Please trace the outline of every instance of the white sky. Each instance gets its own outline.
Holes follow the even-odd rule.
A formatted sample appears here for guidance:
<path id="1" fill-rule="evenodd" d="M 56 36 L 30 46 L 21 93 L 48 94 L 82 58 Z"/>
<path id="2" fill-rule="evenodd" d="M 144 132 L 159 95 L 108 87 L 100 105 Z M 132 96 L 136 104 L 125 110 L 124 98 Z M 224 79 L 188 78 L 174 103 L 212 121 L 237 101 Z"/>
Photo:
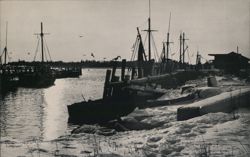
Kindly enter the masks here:
<path id="1" fill-rule="evenodd" d="M 32 34 L 40 32 L 40 22 L 43 21 L 44 25 L 44 31 L 51 33 L 45 37 L 53 60 L 74 61 L 79 61 L 82 59 L 92 59 L 90 54 L 94 53 L 97 59 L 101 59 L 105 57 L 109 59 L 113 58 L 119 55 L 129 60 L 132 54 L 131 49 L 137 34 L 136 27 L 143 29 L 147 29 L 148 7 L 148 0 L 49 0 L 45 1 L 33 0 L 0 0 L 0 35 L 1 53 L 5 44 L 5 24 L 8 20 L 8 47 L 12 61 L 20 59 L 33 60 L 37 42 L 37 38 Z M 172 53 L 177 53 L 172 57 L 177 60 L 179 56 L 179 42 L 178 40 L 180 31 L 184 31 L 188 39 L 189 54 L 193 64 L 196 55 L 191 56 L 196 53 L 198 48 L 204 58 L 213 59 L 206 54 L 213 53 L 227 53 L 236 50 L 237 44 L 241 53 L 250 58 L 250 0 L 151 0 L 151 10 L 152 28 L 159 30 L 153 34 L 159 54 L 162 49 L 162 41 L 165 40 L 168 27 L 169 14 L 172 13 L 171 28 L 171 41 L 175 42 L 171 46 Z M 145 32 L 141 33 L 145 38 Z M 80 39 L 79 35 L 85 36 Z"/>

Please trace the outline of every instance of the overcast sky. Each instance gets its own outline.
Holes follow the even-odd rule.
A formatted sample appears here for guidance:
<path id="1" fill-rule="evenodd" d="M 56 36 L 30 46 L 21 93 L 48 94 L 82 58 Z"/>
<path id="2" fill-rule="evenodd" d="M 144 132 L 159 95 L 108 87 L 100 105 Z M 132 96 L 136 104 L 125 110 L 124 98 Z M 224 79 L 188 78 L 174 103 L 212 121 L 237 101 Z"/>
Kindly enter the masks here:
<path id="1" fill-rule="evenodd" d="M 92 59 L 91 53 L 95 54 L 96 59 L 102 59 L 105 57 L 109 59 L 113 58 L 119 55 L 129 60 L 132 54 L 131 49 L 137 34 L 136 27 L 143 29 L 147 29 L 148 7 L 148 0 L 49 0 L 45 1 L 33 0 L 0 0 L 0 27 L 1 32 L 0 37 L 1 51 L 2 53 L 5 43 L 5 24 L 8 20 L 8 47 L 12 61 L 20 59 L 33 60 L 35 54 L 37 42 L 37 38 L 34 33 L 40 32 L 40 22 L 44 22 L 44 31 L 51 33 L 45 37 L 53 60 L 74 61 L 79 61 L 83 59 Z M 179 55 L 179 32 L 184 31 L 188 39 L 187 43 L 189 47 L 189 57 L 193 64 L 198 48 L 204 59 L 213 59 L 206 54 L 213 53 L 227 53 L 232 51 L 236 51 L 236 47 L 239 46 L 240 53 L 250 58 L 250 0 L 151 0 L 151 10 L 152 28 L 159 30 L 153 34 L 159 55 L 162 50 L 162 41 L 166 39 L 166 35 L 168 28 L 169 13 L 172 14 L 170 35 L 171 41 L 175 42 L 171 46 L 171 51 L 173 59 L 178 59 Z M 142 32 L 143 38 L 145 38 L 145 32 Z"/>

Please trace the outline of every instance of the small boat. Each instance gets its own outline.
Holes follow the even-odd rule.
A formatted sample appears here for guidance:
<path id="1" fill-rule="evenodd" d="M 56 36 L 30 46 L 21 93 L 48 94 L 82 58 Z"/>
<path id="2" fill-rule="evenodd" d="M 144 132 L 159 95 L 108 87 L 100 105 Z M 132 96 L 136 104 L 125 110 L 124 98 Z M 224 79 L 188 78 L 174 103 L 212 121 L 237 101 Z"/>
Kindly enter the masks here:
<path id="1" fill-rule="evenodd" d="M 55 77 L 58 79 L 63 78 L 75 78 L 80 76 L 81 74 L 82 76 L 81 68 L 73 67 L 71 68 L 61 68 L 53 69 L 55 73 Z"/>
<path id="2" fill-rule="evenodd" d="M 184 96 L 178 97 L 173 99 L 161 100 L 149 100 L 145 103 L 139 105 L 138 108 L 141 109 L 145 108 L 158 107 L 172 105 L 176 104 L 190 101 L 194 101 L 196 98 L 195 93 L 190 93 L 192 94 L 188 94 Z"/>
<path id="3" fill-rule="evenodd" d="M 72 105 L 67 106 L 68 110 L 69 117 L 68 122 L 71 123 L 80 124 L 84 123 L 85 124 L 89 124 L 104 123 L 109 121 L 118 119 L 119 121 L 122 116 L 125 116 L 134 111 L 136 105 L 135 105 L 133 100 L 131 99 L 127 99 L 115 97 L 111 97 L 109 98 L 99 99 L 92 101 L 90 100 L 72 104 Z"/>

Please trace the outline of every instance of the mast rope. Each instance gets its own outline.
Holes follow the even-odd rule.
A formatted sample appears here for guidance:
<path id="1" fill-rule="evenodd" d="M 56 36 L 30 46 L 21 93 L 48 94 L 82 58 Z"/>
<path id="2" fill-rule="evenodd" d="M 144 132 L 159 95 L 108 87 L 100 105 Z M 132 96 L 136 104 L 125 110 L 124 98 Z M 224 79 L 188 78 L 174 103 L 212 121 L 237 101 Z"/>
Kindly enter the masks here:
<path id="1" fill-rule="evenodd" d="M 134 58 L 132 59 L 136 60 L 135 57 L 136 59 L 136 55 L 139 50 L 139 48 L 140 40 L 138 36 L 137 41 L 134 53 Z"/>
<path id="2" fill-rule="evenodd" d="M 200 57 L 208 62 L 210 60 L 208 60 L 201 55 L 200 56 Z"/>
<path id="3" fill-rule="evenodd" d="M 145 47 L 147 40 L 148 34 L 147 32 L 144 40 L 143 43 L 144 50 L 146 50 Z"/>
<path id="4" fill-rule="evenodd" d="M 37 47 L 36 45 L 35 55 L 33 61 L 37 60 L 36 59 L 36 57 L 38 52 L 40 40 L 40 38 L 38 38 Z"/>
<path id="5" fill-rule="evenodd" d="M 154 52 L 156 57 L 155 56 L 157 62 L 159 59 L 159 57 L 156 45 L 154 39 L 153 35 L 151 35 L 153 43 L 153 46 L 155 50 Z"/>
<path id="6" fill-rule="evenodd" d="M 3 48 L 3 51 L 1 55 L 2 58 L 3 55 L 5 50 Z"/>
<path id="7" fill-rule="evenodd" d="M 191 63 L 190 55 L 188 47 L 187 48 L 188 60 L 188 64 Z"/>
<path id="8" fill-rule="evenodd" d="M 138 41 L 138 37 L 136 37 L 136 40 L 133 46 L 132 56 L 131 57 L 131 61 L 135 61 L 134 60 L 136 53 L 137 49 L 138 45 L 137 47 L 138 43 L 137 45 Z"/>
<path id="9" fill-rule="evenodd" d="M 140 28 L 142 28 L 146 26 L 148 21 L 149 20 L 146 20 L 140 24 L 139 27 Z"/>
<path id="10" fill-rule="evenodd" d="M 139 36 L 137 36 L 135 41 L 132 47 L 132 53 L 130 61 L 134 61 L 135 55 L 137 49 L 138 37 Z"/>
<path id="11" fill-rule="evenodd" d="M 9 62 L 11 61 L 11 57 L 8 53 L 7 55 Z"/>
<path id="12" fill-rule="evenodd" d="M 48 61 L 47 56 L 46 50 L 45 48 L 44 53 L 45 61 Z M 44 39 L 44 41 L 45 41 L 45 40 Z M 45 45 L 45 44 L 44 43 L 44 45 Z"/>
<path id="13" fill-rule="evenodd" d="M 171 57 L 175 55 L 175 53 L 171 54 L 173 53 L 171 53 L 172 51 L 171 47 L 169 47 L 170 52 L 169 50 L 169 52 L 170 56 L 169 54 L 169 59 L 171 59 L 174 57 Z"/>
<path id="14" fill-rule="evenodd" d="M 44 40 L 45 42 L 45 46 L 47 50 L 47 52 L 49 56 L 50 61 L 52 61 L 50 53 L 46 40 Z"/>

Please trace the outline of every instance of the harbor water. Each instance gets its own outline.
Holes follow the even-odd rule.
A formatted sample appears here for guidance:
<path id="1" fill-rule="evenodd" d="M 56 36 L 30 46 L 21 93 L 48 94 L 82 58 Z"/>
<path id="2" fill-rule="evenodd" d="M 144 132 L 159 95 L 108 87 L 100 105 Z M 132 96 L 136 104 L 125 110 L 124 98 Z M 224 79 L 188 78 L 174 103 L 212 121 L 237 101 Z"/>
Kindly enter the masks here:
<path id="1" fill-rule="evenodd" d="M 103 93 L 103 84 L 105 77 L 106 69 L 82 69 L 82 75 L 78 78 L 73 78 L 57 79 L 54 85 L 48 88 L 34 89 L 36 88 L 19 88 L 14 91 L 10 92 L 3 96 L 1 96 L 0 114 L 1 126 L 1 137 L 8 137 L 14 139 L 27 141 L 26 140 L 38 139 L 41 140 L 51 140 L 63 135 L 67 134 L 74 126 L 67 123 L 68 117 L 67 106 L 77 102 L 85 100 L 101 98 Z"/>
<path id="2" fill-rule="evenodd" d="M 118 131 L 111 128 L 104 128 L 98 125 L 89 125 L 75 126 L 67 123 L 68 117 L 67 106 L 79 101 L 102 98 L 103 92 L 103 88 L 106 70 L 104 69 L 82 69 L 82 75 L 78 78 L 57 79 L 54 86 L 42 89 L 20 88 L 1 97 L 1 125 L 0 156 L 5 157 L 30 156 L 35 157 L 68 156 L 126 156 L 130 157 L 139 156 L 199 156 L 202 152 L 204 146 L 209 148 L 210 152 L 210 156 L 237 156 L 248 157 L 250 148 L 250 119 L 250 110 L 246 108 L 241 108 L 233 113 L 209 113 L 202 116 L 190 119 L 186 121 L 177 121 L 177 109 L 193 103 L 188 101 L 177 105 L 170 105 L 141 109 L 136 109 L 130 114 L 123 118 L 121 125 L 128 127 L 127 131 Z M 245 83 L 236 78 L 232 79 L 226 79 L 226 77 L 217 77 L 218 83 L 223 88 L 233 88 L 238 89 L 245 86 L 239 86 Z M 204 78 L 187 82 L 188 85 L 194 83 L 204 88 Z M 166 94 L 172 97 L 178 96 L 179 89 L 171 89 Z M 116 74 L 119 75 L 120 71 L 119 69 Z"/>

